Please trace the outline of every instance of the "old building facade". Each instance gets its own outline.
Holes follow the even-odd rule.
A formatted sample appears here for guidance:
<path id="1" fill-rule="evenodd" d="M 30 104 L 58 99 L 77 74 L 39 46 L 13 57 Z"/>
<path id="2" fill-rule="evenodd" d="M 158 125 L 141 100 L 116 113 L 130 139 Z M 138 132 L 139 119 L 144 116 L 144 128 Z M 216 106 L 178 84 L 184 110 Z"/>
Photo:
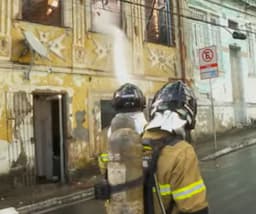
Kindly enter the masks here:
<path id="1" fill-rule="evenodd" d="M 214 108 L 215 113 L 214 117 L 216 132 L 223 132 L 234 127 L 241 127 L 254 124 L 256 115 L 256 96 L 254 92 L 256 83 L 255 74 L 255 63 L 256 57 L 255 53 L 256 43 L 256 2 L 243 0 L 239 1 L 224 0 L 226 1 L 214 0 L 207 1 L 199 0 L 187 0 L 184 6 L 183 14 L 184 14 L 183 22 L 187 56 L 186 61 L 186 66 L 187 76 L 194 80 L 195 90 L 199 99 L 199 106 L 200 112 L 197 120 L 198 122 L 196 135 L 199 136 L 212 132 L 213 128 L 213 121 L 210 96 L 210 84 L 208 79 L 204 80 L 200 78 L 199 59 L 199 49 L 214 45 L 217 47 L 218 66 L 218 77 L 212 79 L 212 88 Z M 247 39 L 239 39 L 233 38 L 233 32 L 243 33 Z"/>
<path id="2" fill-rule="evenodd" d="M 179 58 L 176 47 L 179 42 L 179 36 L 174 27 L 175 18 L 172 14 L 175 9 L 175 1 L 154 1 L 156 10 L 152 10 L 152 1 L 134 0 L 130 1 L 64 0 L 1 0 L 0 5 L 0 98 L 0 175 L 11 175 L 14 182 L 25 184 L 32 184 L 39 180 L 63 182 L 74 179 L 76 172 L 85 169 L 103 148 L 102 139 L 102 131 L 108 124 L 114 113 L 111 107 L 110 101 L 113 91 L 122 83 L 119 79 L 120 72 L 127 72 L 125 80 L 139 85 L 149 100 L 156 90 L 164 83 L 170 79 L 181 79 L 182 75 L 180 71 Z M 128 40 L 127 46 L 122 45 L 123 34 L 117 28 L 122 29 Z M 112 28 L 103 30 L 108 24 L 109 19 Z"/>

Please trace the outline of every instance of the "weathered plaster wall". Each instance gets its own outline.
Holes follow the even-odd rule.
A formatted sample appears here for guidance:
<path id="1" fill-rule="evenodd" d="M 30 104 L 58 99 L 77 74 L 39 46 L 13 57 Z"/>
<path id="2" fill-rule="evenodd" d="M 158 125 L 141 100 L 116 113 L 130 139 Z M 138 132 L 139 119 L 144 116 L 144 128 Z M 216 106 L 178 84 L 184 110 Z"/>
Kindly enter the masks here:
<path id="1" fill-rule="evenodd" d="M 207 105 L 204 105 L 200 106 L 199 104 L 198 109 L 197 122 L 195 130 L 193 132 L 193 138 L 196 142 L 197 139 L 201 139 L 205 136 L 210 136 L 213 132 L 213 120 L 211 107 Z M 224 133 L 225 131 L 230 129 L 234 127 L 233 109 L 231 105 L 227 105 L 225 106 L 219 105 L 221 106 L 215 106 L 215 126 L 217 130 L 218 133 Z"/>
<path id="2" fill-rule="evenodd" d="M 198 59 L 198 49 L 208 46 L 215 45 L 219 48 L 218 56 L 219 72 L 219 77 L 212 79 L 212 87 L 215 110 L 215 119 L 217 132 L 224 132 L 224 131 L 239 125 L 236 120 L 237 114 L 235 111 L 235 100 L 238 98 L 234 96 L 233 92 L 237 93 L 241 84 L 243 88 L 244 104 L 242 108 L 246 118 L 246 122 L 241 121 L 241 125 L 248 125 L 253 118 L 255 118 L 255 106 L 256 96 L 254 92 L 255 90 L 256 79 L 251 75 L 253 66 L 249 57 L 249 48 L 251 37 L 244 40 L 236 40 L 232 38 L 232 34 L 233 30 L 221 27 L 204 24 L 204 23 L 186 19 L 184 20 L 185 28 L 186 47 L 188 56 L 186 61 L 187 73 L 189 75 L 194 79 L 195 90 L 201 106 L 198 113 L 198 123 L 196 131 L 196 135 L 199 136 L 201 132 L 205 133 L 210 129 L 212 122 L 210 111 L 211 107 L 210 98 L 210 87 L 209 80 L 201 80 L 200 75 Z M 211 21 L 210 17 L 218 17 L 218 21 L 217 23 L 223 26 L 228 26 L 228 20 L 232 20 L 238 22 L 240 29 L 245 29 L 247 23 L 256 23 L 255 17 L 244 14 L 247 13 L 251 13 L 255 15 L 255 11 L 249 9 L 245 11 L 243 6 L 238 3 L 240 1 L 226 1 L 224 2 L 216 0 L 217 3 L 225 4 L 222 8 L 220 4 L 199 0 L 186 0 L 187 6 L 195 9 L 207 13 L 207 20 Z M 239 72 L 241 75 L 240 81 L 235 84 L 231 81 L 234 73 L 231 69 L 230 53 L 231 55 L 230 47 L 235 47 L 240 48 L 240 55 L 239 59 L 241 63 L 241 68 Z M 202 45 L 196 46 L 194 30 L 195 32 L 195 24 L 198 30 L 197 41 Z M 185 15 L 191 15 L 188 10 L 184 11 Z M 243 13 L 238 12 L 237 9 L 245 12 Z M 236 10 L 232 10 L 232 6 L 236 8 Z M 244 117 L 242 113 L 240 117 Z M 208 37 L 206 37 L 207 33 L 208 30 Z M 201 28 L 201 35 L 199 31 Z"/>
<path id="3" fill-rule="evenodd" d="M 85 167 L 90 159 L 92 158 L 102 150 L 101 145 L 100 106 L 99 101 L 104 98 L 111 99 L 113 91 L 120 85 L 114 77 L 89 76 L 67 73 L 51 73 L 32 70 L 30 76 L 30 80 L 23 80 L 23 73 L 25 70 L 2 70 L 0 73 L 1 76 L 5 76 L 5 79 L 1 79 L 2 86 L 0 90 L 2 96 L 13 93 L 13 97 L 5 98 L 1 101 L 1 118 L 0 122 L 1 132 L 1 141 L 9 142 L 9 147 L 16 146 L 15 142 L 20 143 L 24 138 L 22 130 L 30 130 L 31 137 L 33 137 L 32 103 L 32 100 L 25 99 L 27 93 L 30 97 L 32 92 L 37 91 L 66 92 L 68 96 L 68 100 L 69 110 L 68 115 L 70 127 L 68 135 L 72 137 L 69 141 L 68 146 L 69 162 L 68 164 L 71 171 L 76 169 Z M 14 102 L 12 106 L 15 106 L 15 96 L 24 97 L 24 102 L 21 106 L 27 106 L 28 111 L 15 110 L 13 115 L 16 119 L 16 123 L 11 123 L 8 128 L 6 124 L 7 117 L 2 113 L 14 110 L 8 104 L 6 108 L 6 103 Z M 132 80 L 132 82 L 140 86 L 147 96 L 151 96 L 156 90 L 162 86 L 163 82 L 159 81 L 154 83 L 150 81 L 142 80 Z M 11 157 L 9 155 L 9 160 L 16 162 L 20 156 L 23 148 L 17 145 L 17 154 Z M 34 151 L 30 154 L 25 154 L 26 158 L 30 160 L 31 165 L 34 158 Z M 17 123 L 28 116 L 26 120 L 31 122 L 26 128 L 23 123 Z M 32 141 L 28 147 L 34 147 Z M 15 131 L 10 131 L 15 126 Z M 15 112 L 20 113 L 15 116 Z M 29 116 L 25 112 L 30 112 Z M 21 116 L 21 120 L 17 119 Z M 89 121 L 92 121 L 90 125 Z"/>
<path id="4" fill-rule="evenodd" d="M 90 161 L 100 152 L 104 149 L 101 126 L 100 99 L 111 99 L 114 90 L 121 85 L 115 77 L 113 62 L 113 39 L 107 34 L 90 32 L 91 26 L 91 13 L 88 1 L 75 0 L 71 1 L 67 0 L 64 5 L 64 27 L 55 27 L 25 22 L 16 19 L 21 19 L 21 1 L 15 0 L 0 1 L 0 8 L 7 8 L 0 16 L 0 44 L 1 48 L 0 53 L 1 64 L 0 69 L 0 142 L 2 147 L 0 155 L 0 174 L 7 172 L 10 168 L 20 166 L 34 168 L 35 151 L 33 137 L 33 105 L 32 92 L 66 92 L 67 96 L 68 140 L 68 168 L 70 172 L 85 168 Z M 176 78 L 177 74 L 176 67 L 176 48 L 145 43 L 144 34 L 145 24 L 143 7 L 124 3 L 122 16 L 124 31 L 128 37 L 131 53 L 126 58 L 132 63 L 128 81 L 138 85 L 149 99 L 169 78 Z M 37 54 L 32 57 L 25 44 L 25 39 L 23 33 L 26 31 L 32 32 L 37 40 L 39 40 L 48 51 L 48 58 L 41 57 Z M 15 109 L 14 101 L 17 96 L 24 101 L 20 110 Z M 27 124 L 19 123 L 19 118 Z M 139 0 L 136 3 L 144 3 Z M 16 151 L 11 153 L 6 151 Z"/>

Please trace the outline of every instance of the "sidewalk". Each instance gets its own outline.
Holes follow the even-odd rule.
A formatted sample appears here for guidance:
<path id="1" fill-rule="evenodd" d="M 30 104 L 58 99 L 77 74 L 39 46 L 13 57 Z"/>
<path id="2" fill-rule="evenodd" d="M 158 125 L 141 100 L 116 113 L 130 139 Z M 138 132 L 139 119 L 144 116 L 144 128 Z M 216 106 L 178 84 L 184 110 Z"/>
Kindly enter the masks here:
<path id="1" fill-rule="evenodd" d="M 16 209 L 19 214 L 32 213 L 39 213 L 39 211 L 50 209 L 54 207 L 62 206 L 65 204 L 71 204 L 75 202 L 79 202 L 89 200 L 94 198 L 94 190 L 93 186 L 101 177 L 98 170 L 92 169 L 88 169 L 87 175 L 68 184 L 51 183 L 45 184 L 39 184 L 26 187 L 19 187 L 15 188 L 11 187 L 0 186 L 0 212 L 7 208 L 12 207 Z"/>
<path id="2" fill-rule="evenodd" d="M 221 156 L 249 146 L 256 145 L 256 127 L 247 127 L 243 128 L 239 128 L 233 129 L 227 132 L 217 136 L 216 143 L 216 147 L 213 139 L 213 135 L 204 142 L 199 142 L 194 144 L 194 146 L 200 160 L 204 161 L 213 159 L 217 158 Z"/>

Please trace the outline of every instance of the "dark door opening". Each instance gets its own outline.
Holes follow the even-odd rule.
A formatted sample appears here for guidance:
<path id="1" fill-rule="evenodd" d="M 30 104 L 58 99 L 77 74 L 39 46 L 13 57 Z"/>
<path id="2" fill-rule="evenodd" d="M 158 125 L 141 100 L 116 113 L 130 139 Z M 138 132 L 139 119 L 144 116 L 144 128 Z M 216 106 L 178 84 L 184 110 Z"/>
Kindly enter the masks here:
<path id="1" fill-rule="evenodd" d="M 110 100 L 102 100 L 100 101 L 101 111 L 101 128 L 104 129 L 108 128 L 110 126 L 111 122 L 111 121 L 114 117 L 117 112 L 115 110 L 112 105 L 112 101 Z"/>
<path id="2" fill-rule="evenodd" d="M 64 131 L 66 122 L 65 111 L 64 105 L 65 95 L 61 94 L 34 94 L 33 98 L 34 100 L 34 116 L 35 138 L 36 169 L 36 173 L 37 179 L 39 183 L 58 182 L 65 183 L 65 144 Z"/>

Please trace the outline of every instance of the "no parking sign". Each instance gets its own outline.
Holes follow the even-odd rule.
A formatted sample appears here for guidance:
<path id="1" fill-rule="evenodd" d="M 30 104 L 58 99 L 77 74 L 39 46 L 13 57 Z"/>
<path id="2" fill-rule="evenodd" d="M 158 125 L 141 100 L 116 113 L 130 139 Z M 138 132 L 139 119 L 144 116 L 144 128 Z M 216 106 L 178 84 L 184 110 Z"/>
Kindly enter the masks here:
<path id="1" fill-rule="evenodd" d="M 212 120 L 212 129 L 214 137 L 214 141 L 215 151 L 217 151 L 216 133 L 215 120 L 214 106 L 213 97 L 212 84 L 211 79 L 217 77 L 218 77 L 218 70 L 217 55 L 216 46 L 211 46 L 209 47 L 204 47 L 206 48 L 199 49 L 199 53 L 200 73 L 200 77 L 202 80 L 207 79 L 209 79 L 210 89 L 211 104 Z"/>
<path id="2" fill-rule="evenodd" d="M 200 78 L 203 79 L 208 79 L 218 77 L 218 68 L 217 57 L 216 46 L 209 46 L 211 47 L 207 47 L 200 49 L 199 50 L 199 54 L 200 72 Z"/>

